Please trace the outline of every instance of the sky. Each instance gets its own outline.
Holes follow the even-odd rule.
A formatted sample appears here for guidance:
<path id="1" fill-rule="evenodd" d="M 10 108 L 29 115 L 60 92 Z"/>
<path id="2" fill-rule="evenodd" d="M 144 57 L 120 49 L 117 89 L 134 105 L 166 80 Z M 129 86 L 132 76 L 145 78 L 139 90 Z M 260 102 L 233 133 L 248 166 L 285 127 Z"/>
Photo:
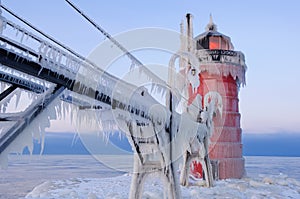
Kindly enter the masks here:
<path id="1" fill-rule="evenodd" d="M 209 15 L 212 14 L 219 32 L 231 37 L 235 50 L 242 51 L 245 55 L 248 68 L 246 75 L 247 83 L 245 87 L 240 88 L 239 101 L 240 111 L 242 115 L 241 125 L 245 133 L 300 133 L 300 107 L 299 103 L 300 93 L 300 65 L 298 60 L 299 56 L 300 36 L 300 2 L 296 0 L 284 1 L 277 0 L 267 1 L 256 0 L 248 1 L 231 0 L 227 1 L 217 0 L 213 1 L 181 0 L 159 0 L 145 1 L 135 0 L 119 1 L 115 0 L 105 1 L 85 1 L 73 0 L 74 3 L 113 36 L 133 29 L 151 27 L 156 27 L 175 31 L 179 31 L 179 24 L 188 12 L 194 15 L 194 37 L 203 32 L 209 20 Z M 86 57 L 97 45 L 103 41 L 104 37 L 80 16 L 63 0 L 28 0 L 24 1 L 14 0 L 2 0 L 3 4 L 42 30 Z M 55 121 L 48 131 L 75 131 L 66 121 Z M 4 12 L 5 17 L 12 19 L 8 14 Z M 143 57 L 138 58 L 143 61 Z"/>

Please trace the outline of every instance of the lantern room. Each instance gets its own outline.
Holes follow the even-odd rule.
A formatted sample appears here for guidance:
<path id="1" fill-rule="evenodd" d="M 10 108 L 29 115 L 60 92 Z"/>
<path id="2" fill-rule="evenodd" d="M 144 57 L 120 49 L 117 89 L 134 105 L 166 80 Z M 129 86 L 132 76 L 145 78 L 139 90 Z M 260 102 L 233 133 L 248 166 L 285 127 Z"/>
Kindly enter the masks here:
<path id="1" fill-rule="evenodd" d="M 208 25 L 206 27 L 206 31 L 195 38 L 196 42 L 196 49 L 199 50 L 203 49 L 216 50 L 216 49 L 221 50 L 234 50 L 233 46 L 229 37 L 217 31 L 217 27 L 216 24 L 213 23 L 212 17 L 210 14 L 210 21 Z"/>

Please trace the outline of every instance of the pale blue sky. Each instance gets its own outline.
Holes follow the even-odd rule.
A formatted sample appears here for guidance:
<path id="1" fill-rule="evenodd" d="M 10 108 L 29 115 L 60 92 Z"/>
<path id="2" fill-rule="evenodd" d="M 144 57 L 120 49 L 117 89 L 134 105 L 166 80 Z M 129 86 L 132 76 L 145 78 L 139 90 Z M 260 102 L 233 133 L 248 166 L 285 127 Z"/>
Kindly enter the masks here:
<path id="1" fill-rule="evenodd" d="M 242 127 L 245 132 L 257 133 L 272 132 L 300 132 L 300 106 L 299 102 L 300 94 L 300 65 L 298 60 L 300 56 L 300 2 L 296 0 L 284 1 L 277 0 L 267 1 L 256 0 L 248 1 L 242 1 L 238 0 L 230 1 L 217 0 L 213 1 L 185 0 L 178 1 L 174 0 L 161 0 L 143 1 L 139 0 L 129 1 L 119 1 L 115 0 L 105 1 L 99 1 L 73 0 L 85 12 L 112 35 L 138 28 L 149 27 L 157 27 L 179 31 L 179 24 L 187 12 L 194 14 L 194 36 L 202 33 L 209 19 L 209 13 L 213 14 L 214 21 L 218 26 L 219 31 L 231 37 L 235 49 L 244 52 L 248 68 L 247 75 L 247 87 L 241 88 L 240 97 L 240 108 L 242 115 Z M 44 31 L 83 55 L 87 55 L 103 40 L 103 36 L 84 20 L 62 0 L 2 0 L 2 3 Z M 59 129 L 61 124 L 56 123 L 53 127 Z"/>

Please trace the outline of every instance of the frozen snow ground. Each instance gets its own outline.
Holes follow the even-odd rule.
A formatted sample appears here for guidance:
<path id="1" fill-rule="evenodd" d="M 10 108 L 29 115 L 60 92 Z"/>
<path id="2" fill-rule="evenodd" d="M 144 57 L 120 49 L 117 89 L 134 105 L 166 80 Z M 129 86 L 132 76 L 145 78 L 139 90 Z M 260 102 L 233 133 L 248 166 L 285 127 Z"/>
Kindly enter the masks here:
<path id="1" fill-rule="evenodd" d="M 280 175 L 260 175 L 256 178 L 250 178 L 223 180 L 217 181 L 213 188 L 207 188 L 195 186 L 185 187 L 181 187 L 182 195 L 184 199 L 205 199 L 209 198 L 222 199 L 226 198 L 235 199 L 233 198 L 250 199 L 270 198 L 279 199 L 285 198 L 300 199 L 300 182 L 281 173 Z M 34 188 L 26 197 L 28 199 L 38 198 L 49 199 L 68 199 L 72 198 L 77 199 L 81 198 L 92 199 L 127 199 L 129 194 L 131 176 L 127 174 L 121 176 L 109 178 L 102 178 L 98 179 L 92 178 L 76 178 L 65 180 L 59 180 L 47 181 Z M 146 181 L 143 198 L 148 199 L 158 199 L 163 198 L 163 189 L 159 179 L 155 178 L 151 178 Z"/>
<path id="2" fill-rule="evenodd" d="M 7 170 L 0 170 L 0 199 L 13 199 L 20 198 L 24 199 L 25 196 L 30 199 L 37 198 L 63 198 L 84 198 L 128 198 L 131 180 L 131 176 L 124 176 L 124 172 L 112 168 L 111 162 L 117 159 L 119 164 L 127 170 L 131 170 L 132 164 L 129 159 L 124 164 L 119 161 L 127 159 L 117 158 L 112 158 L 102 163 L 90 156 L 86 155 L 46 155 L 44 156 L 10 156 L 9 166 Z M 249 198 L 253 199 L 258 198 L 300 198 L 299 194 L 300 168 L 300 157 L 286 157 L 246 156 L 246 169 L 248 178 L 240 180 L 230 180 L 217 182 L 215 187 L 210 189 L 193 186 L 186 188 L 182 187 L 182 192 L 183 198 Z M 144 194 L 144 198 L 162 198 L 163 192 L 162 186 L 159 179 L 154 179 L 146 181 Z M 290 178 L 292 178 L 299 180 L 297 181 Z"/>

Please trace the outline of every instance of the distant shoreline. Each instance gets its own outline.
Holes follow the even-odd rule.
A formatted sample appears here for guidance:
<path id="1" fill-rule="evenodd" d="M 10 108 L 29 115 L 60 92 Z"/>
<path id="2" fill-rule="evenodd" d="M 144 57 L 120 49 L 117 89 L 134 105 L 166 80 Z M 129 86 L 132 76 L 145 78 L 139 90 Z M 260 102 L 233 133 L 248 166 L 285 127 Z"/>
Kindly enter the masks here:
<path id="1" fill-rule="evenodd" d="M 269 134 L 247 133 L 242 134 L 243 154 L 245 156 L 260 156 L 293 157 L 300 157 L 300 134 L 284 133 Z M 90 153 L 85 146 L 79 137 L 74 138 L 76 133 L 55 133 L 47 132 L 45 138 L 45 146 L 43 154 L 46 155 L 89 155 Z M 114 146 L 122 148 L 120 150 L 130 154 L 131 148 L 125 136 L 120 140 L 118 134 L 113 135 L 115 136 L 110 137 L 110 141 Z M 38 142 L 34 142 L 34 149 L 33 154 L 40 154 L 40 145 Z M 23 154 L 29 154 L 29 151 L 25 149 Z M 106 150 L 102 153 L 108 155 Z M 105 149 L 105 146 L 102 147 Z M 101 151 L 98 153 L 101 154 Z"/>

